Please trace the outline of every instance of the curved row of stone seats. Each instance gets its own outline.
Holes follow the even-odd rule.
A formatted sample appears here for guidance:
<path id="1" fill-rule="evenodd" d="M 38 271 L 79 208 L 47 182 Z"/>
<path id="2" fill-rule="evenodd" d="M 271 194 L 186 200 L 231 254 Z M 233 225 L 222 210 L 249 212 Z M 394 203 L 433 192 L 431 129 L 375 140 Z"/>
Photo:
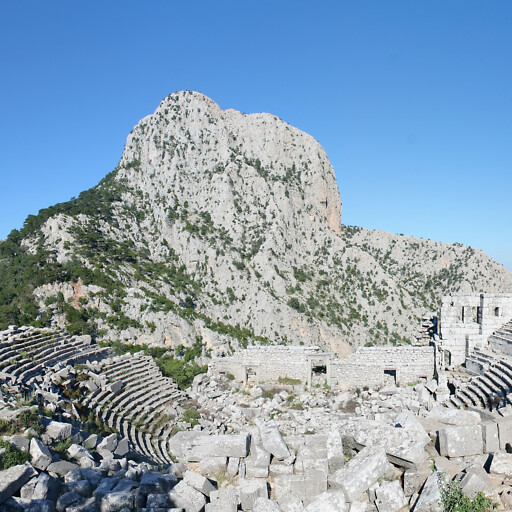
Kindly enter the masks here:
<path id="1" fill-rule="evenodd" d="M 108 349 L 99 347 L 91 344 L 90 336 L 79 336 L 73 337 L 67 333 L 59 331 L 42 333 L 38 331 L 25 330 L 20 333 L 13 334 L 0 348 L 0 361 L 4 363 L 0 370 L 3 378 L 10 380 L 13 384 L 22 385 L 30 385 L 31 379 L 42 373 L 45 368 L 51 368 L 58 364 L 66 365 L 104 357 L 108 354 Z"/>
<path id="2" fill-rule="evenodd" d="M 468 362 L 477 357 L 481 362 L 484 358 L 486 363 L 482 370 L 481 374 L 476 376 L 465 385 L 457 391 L 455 395 L 450 398 L 449 405 L 460 407 L 464 406 L 469 407 L 475 407 L 487 409 L 493 409 L 502 404 L 510 403 L 509 395 L 512 391 L 512 362 L 504 355 L 498 356 L 494 354 L 477 351 L 468 358 Z M 477 365 L 473 363 L 472 367 L 475 368 Z"/>
<path id="3" fill-rule="evenodd" d="M 2 369 L 18 360 L 22 359 L 25 352 L 29 354 L 31 350 L 48 345 L 48 344 L 61 339 L 61 335 L 57 336 L 53 334 L 45 335 L 36 334 L 33 336 L 27 336 L 25 335 L 21 338 L 17 336 L 9 339 L 0 345 L 0 368 Z"/>
<path id="4" fill-rule="evenodd" d="M 88 395 L 84 403 L 107 425 L 129 439 L 141 453 L 155 461 L 166 464 L 172 462 L 167 450 L 168 442 L 175 425 L 166 424 L 164 429 L 159 424 L 163 418 L 171 422 L 171 414 L 165 414 L 189 398 L 176 385 L 172 380 L 163 376 L 151 357 L 139 352 L 106 359 L 94 366 L 95 373 L 103 380 L 101 386 Z"/>
<path id="5" fill-rule="evenodd" d="M 502 327 L 493 333 L 488 339 L 489 345 L 496 350 L 501 351 L 508 353 L 510 352 L 509 345 L 512 345 L 512 319 Z"/>

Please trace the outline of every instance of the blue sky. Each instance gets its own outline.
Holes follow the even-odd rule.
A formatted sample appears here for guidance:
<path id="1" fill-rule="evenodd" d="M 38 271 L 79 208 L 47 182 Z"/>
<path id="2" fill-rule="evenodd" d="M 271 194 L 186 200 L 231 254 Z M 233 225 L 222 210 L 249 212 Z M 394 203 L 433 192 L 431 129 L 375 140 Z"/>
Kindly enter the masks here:
<path id="1" fill-rule="evenodd" d="M 483 250 L 512 270 L 512 30 L 512 1 L 435 0 L 271 1 L 208 1 L 180 2 L 169 0 L 50 1 L 27 0 L 0 4 L 0 165 L 2 193 L 0 204 L 0 239 L 23 224 L 24 217 L 52 204 L 63 201 L 94 185 L 118 163 L 128 133 L 140 118 L 154 111 L 161 99 L 175 90 L 190 89 L 202 91 L 224 107 L 248 112 L 271 112 L 314 136 L 324 147 L 334 167 L 343 202 L 342 223 L 445 241 L 465 243 Z"/>

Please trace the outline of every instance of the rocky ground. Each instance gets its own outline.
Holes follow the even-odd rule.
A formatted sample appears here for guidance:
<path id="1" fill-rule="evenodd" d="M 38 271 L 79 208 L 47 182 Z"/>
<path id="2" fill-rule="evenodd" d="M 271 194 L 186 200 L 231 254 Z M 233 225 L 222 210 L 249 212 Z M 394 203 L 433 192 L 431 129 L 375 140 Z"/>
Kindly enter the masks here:
<path id="1" fill-rule="evenodd" d="M 46 405 L 43 398 L 38 407 L 21 405 L 20 397 L 4 393 L 1 428 L 4 433 L 0 477 L 0 510 L 117 512 L 122 510 L 212 512 L 244 510 L 258 512 L 398 511 L 402 510 L 429 511 L 442 510 L 441 494 L 459 489 L 473 499 L 481 490 L 503 511 L 512 508 L 512 456 L 507 450 L 512 443 L 512 417 L 505 408 L 493 413 L 448 408 L 435 401 L 445 395 L 445 387 L 435 381 L 403 387 L 390 386 L 382 389 L 364 389 L 335 393 L 322 385 L 308 389 L 301 385 L 284 385 L 274 388 L 256 385 L 241 386 L 229 378 L 202 374 L 196 377 L 188 395 L 198 403 L 201 416 L 196 425 L 182 423 L 168 445 L 174 462 L 166 466 L 156 465 L 135 450 L 129 441 L 114 434 L 100 436 L 72 425 L 67 414 L 59 416 L 59 407 L 54 408 L 52 420 L 40 415 Z"/>

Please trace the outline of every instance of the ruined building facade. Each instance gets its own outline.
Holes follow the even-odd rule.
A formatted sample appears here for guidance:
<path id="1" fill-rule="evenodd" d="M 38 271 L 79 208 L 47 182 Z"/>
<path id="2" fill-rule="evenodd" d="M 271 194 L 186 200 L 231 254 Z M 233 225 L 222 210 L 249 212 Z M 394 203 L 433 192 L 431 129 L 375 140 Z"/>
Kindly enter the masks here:
<path id="1" fill-rule="evenodd" d="M 498 330 L 512 320 L 512 294 L 498 294 L 478 293 L 474 294 L 457 294 L 443 298 L 439 319 L 435 317 L 422 320 L 429 329 L 424 329 L 428 340 L 417 336 L 412 345 L 394 346 L 362 347 L 344 359 L 340 359 L 316 346 L 257 346 L 236 352 L 232 356 L 213 359 L 209 366 L 210 373 L 232 375 L 239 383 L 272 384 L 298 382 L 308 386 L 325 385 L 338 390 L 355 386 L 382 386 L 388 384 L 403 384 L 432 379 L 437 373 L 464 363 L 474 348 L 491 348 L 499 352 L 512 355 L 512 335 L 510 340 Z"/>
<path id="2" fill-rule="evenodd" d="M 441 338 L 438 343 L 441 360 L 445 366 L 455 366 L 463 364 L 468 356 L 475 347 L 484 348 L 489 348 L 512 355 L 512 343 L 501 342 L 493 337 L 494 333 L 512 320 L 512 294 L 500 294 L 478 293 L 476 294 L 455 294 L 443 298 L 439 322 L 439 326 Z"/>

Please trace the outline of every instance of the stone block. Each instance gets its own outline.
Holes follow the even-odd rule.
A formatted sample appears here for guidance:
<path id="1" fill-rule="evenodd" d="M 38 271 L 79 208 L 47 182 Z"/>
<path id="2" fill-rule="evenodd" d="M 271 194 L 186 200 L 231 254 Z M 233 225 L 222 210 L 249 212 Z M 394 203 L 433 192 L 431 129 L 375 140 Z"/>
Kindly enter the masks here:
<path id="1" fill-rule="evenodd" d="M 402 411 L 396 418 L 396 426 L 408 430 L 417 439 L 422 441 L 425 445 L 430 442 L 430 438 L 423 425 L 419 422 L 417 417 L 412 412 L 408 411 Z"/>
<path id="2" fill-rule="evenodd" d="M 489 471 L 492 474 L 496 474 L 503 475 L 507 477 L 512 477 L 512 454 L 507 453 L 503 452 L 498 452 L 493 455 Z"/>
<path id="3" fill-rule="evenodd" d="M 335 430 L 329 432 L 326 443 L 326 447 L 328 464 L 329 472 L 333 473 L 339 469 L 344 465 L 344 457 L 342 437 L 339 431 Z"/>
<path id="4" fill-rule="evenodd" d="M 256 499 L 253 507 L 252 512 L 282 512 L 282 510 L 278 503 L 274 501 L 267 498 L 260 497 Z"/>
<path id="5" fill-rule="evenodd" d="M 2 509 L 2 511 L 9 512 L 55 512 L 55 502 L 48 500 L 43 500 L 37 499 L 37 500 L 18 497 L 13 497 L 4 502 Z"/>
<path id="6" fill-rule="evenodd" d="M 253 478 L 267 478 L 269 474 L 269 467 L 258 467 L 253 464 L 251 460 L 247 460 L 245 464 L 245 473 L 246 477 Z"/>
<path id="7" fill-rule="evenodd" d="M 8 440 L 16 449 L 22 452 L 27 452 L 29 451 L 30 441 L 31 440 L 26 437 L 21 435 L 14 435 L 10 437 L 9 436 Z"/>
<path id="8" fill-rule="evenodd" d="M 114 395 L 116 395 L 122 391 L 124 387 L 124 383 L 121 381 L 116 381 L 114 382 L 109 384 L 105 386 L 105 389 L 110 392 Z"/>
<path id="9" fill-rule="evenodd" d="M 47 472 L 55 474 L 62 477 L 64 476 L 69 472 L 80 468 L 78 465 L 64 460 L 58 460 L 60 461 L 53 462 L 46 468 Z"/>
<path id="10" fill-rule="evenodd" d="M 239 497 L 240 503 L 242 510 L 251 510 L 256 500 L 261 497 L 268 498 L 268 489 L 266 481 L 258 480 L 246 480 L 241 482 L 239 489 Z"/>
<path id="11" fill-rule="evenodd" d="M 168 494 L 149 494 L 147 497 L 146 508 L 170 508 L 170 499 Z"/>
<path id="12" fill-rule="evenodd" d="M 29 452 L 31 456 L 31 462 L 34 467 L 41 470 L 45 470 L 49 465 L 52 461 L 52 457 L 49 450 L 40 440 L 36 438 L 32 438 L 30 442 L 30 448 Z"/>
<path id="13" fill-rule="evenodd" d="M 240 460 L 240 458 L 231 457 L 228 459 L 227 470 L 228 475 L 229 475 L 233 477 L 237 475 L 239 470 Z"/>
<path id="14" fill-rule="evenodd" d="M 441 490 L 442 474 L 438 472 L 434 472 L 427 480 L 424 485 L 413 509 L 413 512 L 442 512 L 443 508 L 441 504 Z"/>
<path id="15" fill-rule="evenodd" d="M 269 474 L 272 476 L 289 475 L 294 474 L 294 466 L 285 464 L 275 459 L 269 467 Z"/>
<path id="16" fill-rule="evenodd" d="M 462 477 L 460 483 L 461 488 L 468 497 L 473 498 L 480 492 L 487 493 L 492 492 L 494 486 L 489 476 L 483 468 L 477 470 L 472 468 L 465 473 Z"/>
<path id="17" fill-rule="evenodd" d="M 96 487 L 103 480 L 104 476 L 101 470 L 97 469 L 89 468 L 81 468 L 80 473 L 82 478 L 88 480 L 92 486 Z"/>
<path id="18" fill-rule="evenodd" d="M 349 510 L 342 490 L 337 490 L 325 492 L 313 498 L 311 502 L 304 510 L 304 512 L 344 512 Z"/>
<path id="19" fill-rule="evenodd" d="M 282 508 L 288 503 L 294 499 L 298 499 L 302 502 L 306 497 L 304 484 L 305 480 L 303 475 L 291 474 L 293 475 L 288 475 L 278 476 L 273 479 L 272 486 L 272 495 L 278 502 Z"/>
<path id="20" fill-rule="evenodd" d="M 389 465 L 384 449 L 379 447 L 367 447 L 362 450 L 352 459 L 340 469 L 329 477 L 329 483 L 332 489 L 342 489 L 345 493 L 348 502 L 355 501 L 372 485 L 381 477 L 385 474 L 388 469 Z"/>
<path id="21" fill-rule="evenodd" d="M 225 472 L 227 467 L 227 457 L 205 457 L 200 461 L 199 468 L 200 473 L 206 476 L 213 477 L 217 475 L 221 474 Z"/>
<path id="22" fill-rule="evenodd" d="M 101 499 L 100 512 L 117 512 L 123 509 L 133 510 L 134 506 L 134 494 L 131 492 L 110 492 L 103 495 Z"/>
<path id="23" fill-rule="evenodd" d="M 123 457 L 129 454 L 131 450 L 131 445 L 130 441 L 126 438 L 124 438 L 119 441 L 115 450 L 114 451 L 114 455 L 118 456 L 119 457 Z"/>
<path id="24" fill-rule="evenodd" d="M 481 423 L 484 446 L 484 453 L 494 453 L 500 449 L 499 443 L 498 424 L 492 421 L 486 421 Z"/>
<path id="25" fill-rule="evenodd" d="M 356 448 L 361 448 L 370 446 L 379 447 L 383 447 L 389 459 L 394 464 L 406 468 L 419 466 L 426 460 L 427 456 L 425 449 L 425 439 L 418 439 L 413 432 L 407 429 L 394 427 L 379 421 L 360 419 L 354 419 L 344 420 L 340 422 L 340 432 L 344 438 L 349 439 Z"/>
<path id="26" fill-rule="evenodd" d="M 32 499 L 37 500 L 47 500 L 56 501 L 60 493 L 61 487 L 61 482 L 57 479 L 50 476 L 45 473 L 40 473 L 37 480 L 32 497 Z"/>
<path id="27" fill-rule="evenodd" d="M 169 493 L 170 502 L 172 507 L 184 508 L 188 512 L 200 512 L 205 507 L 206 499 L 204 495 L 183 481 L 180 481 Z"/>
<path id="28" fill-rule="evenodd" d="M 93 494 L 99 506 L 104 496 L 108 493 L 112 491 L 112 490 L 119 481 L 120 479 L 117 477 L 108 477 L 103 479 L 96 489 L 94 490 Z"/>
<path id="29" fill-rule="evenodd" d="M 32 478 L 38 474 L 30 464 L 27 463 L 22 465 L 17 465 L 2 471 L 0 471 L 0 503 L 2 503 L 12 496 L 15 493 Z"/>
<path id="30" fill-rule="evenodd" d="M 224 488 L 211 492 L 209 497 L 210 499 L 210 504 L 214 505 L 219 512 L 236 512 L 238 509 L 239 499 L 238 490 L 235 488 Z"/>
<path id="31" fill-rule="evenodd" d="M 269 452 L 275 457 L 281 460 L 288 458 L 290 454 L 289 450 L 275 422 L 273 421 L 260 425 L 259 429 L 261 437 L 263 448 Z"/>
<path id="32" fill-rule="evenodd" d="M 83 498 L 83 496 L 74 491 L 70 491 L 62 494 L 58 499 L 56 503 L 56 508 L 57 512 L 63 512 L 69 507 Z"/>
<path id="33" fill-rule="evenodd" d="M 46 427 L 46 434 L 52 439 L 56 441 L 64 440 L 71 436 L 72 432 L 72 428 L 71 424 L 55 421 L 49 421 Z"/>
<path id="34" fill-rule="evenodd" d="M 179 432 L 169 441 L 169 451 L 181 460 L 190 461 L 190 462 L 199 461 L 207 457 L 233 457 L 237 458 L 246 457 L 249 451 L 250 438 L 250 434 L 212 435 L 207 435 L 201 432 Z"/>
<path id="35" fill-rule="evenodd" d="M 33 477 L 26 483 L 22 486 L 20 490 L 20 494 L 21 498 L 23 498 L 32 499 L 36 484 L 37 484 L 37 477 Z"/>
<path id="36" fill-rule="evenodd" d="M 432 470 L 428 464 L 424 464 L 418 468 L 411 468 L 405 471 L 403 478 L 404 486 L 404 494 L 409 497 L 418 492 L 422 487 L 426 480 L 431 474 Z"/>
<path id="37" fill-rule="evenodd" d="M 209 496 L 211 492 L 216 490 L 216 486 L 208 479 L 201 475 L 192 471 L 186 471 L 184 475 L 183 481 L 195 489 L 207 496 Z"/>
<path id="38" fill-rule="evenodd" d="M 379 512 L 396 512 L 407 504 L 407 500 L 398 480 L 395 481 L 382 483 L 376 490 L 376 498 L 375 503 Z"/>
<path id="39" fill-rule="evenodd" d="M 462 469 L 456 462 L 445 457 L 435 455 L 434 458 L 434 464 L 437 472 L 445 473 L 449 478 L 449 479 L 453 479 L 457 474 L 461 472 Z"/>
<path id="40" fill-rule="evenodd" d="M 65 512 L 97 512 L 95 500 L 92 496 L 87 498 L 83 498 L 69 507 L 67 507 Z"/>
<path id="41" fill-rule="evenodd" d="M 98 453 L 101 450 L 105 450 L 110 452 L 114 452 L 117 447 L 118 443 L 117 436 L 116 434 L 111 434 L 102 440 L 97 446 Z"/>
<path id="42" fill-rule="evenodd" d="M 304 474 L 304 487 L 305 499 L 303 500 L 305 504 L 309 504 L 312 497 L 327 491 L 327 485 L 328 473 L 326 468 L 325 470 L 319 469 L 308 469 Z"/>
<path id="43" fill-rule="evenodd" d="M 81 458 L 85 457 L 91 460 L 95 460 L 93 456 L 87 449 L 82 446 L 78 444 L 73 444 L 68 448 L 67 452 L 70 457 L 76 460 L 80 460 Z"/>
<path id="44" fill-rule="evenodd" d="M 90 450 L 95 449 L 99 442 L 98 436 L 95 434 L 90 434 L 85 440 L 82 444 L 84 447 Z"/>
<path id="45" fill-rule="evenodd" d="M 62 492 L 68 492 L 72 491 L 86 497 L 90 495 L 92 491 L 90 483 L 88 480 L 79 480 L 77 481 L 69 482 L 62 484 Z"/>
<path id="46" fill-rule="evenodd" d="M 508 417 L 500 418 L 497 420 L 500 450 L 506 451 L 507 445 L 512 448 L 512 416 L 506 416 Z"/>
<path id="47" fill-rule="evenodd" d="M 154 473 L 147 470 L 142 476 L 140 482 L 140 492 L 146 495 L 151 493 L 155 494 L 162 493 L 168 493 L 178 482 L 177 477 L 173 474 Z"/>
<path id="48" fill-rule="evenodd" d="M 350 504 L 350 512 L 366 512 L 367 503 L 359 501 L 357 501 Z"/>
<path id="49" fill-rule="evenodd" d="M 439 430 L 439 445 L 441 455 L 451 457 L 461 457 L 482 454 L 484 449 L 483 444 L 482 429 L 480 425 L 469 425 L 471 426 L 449 427 L 443 428 Z"/>

